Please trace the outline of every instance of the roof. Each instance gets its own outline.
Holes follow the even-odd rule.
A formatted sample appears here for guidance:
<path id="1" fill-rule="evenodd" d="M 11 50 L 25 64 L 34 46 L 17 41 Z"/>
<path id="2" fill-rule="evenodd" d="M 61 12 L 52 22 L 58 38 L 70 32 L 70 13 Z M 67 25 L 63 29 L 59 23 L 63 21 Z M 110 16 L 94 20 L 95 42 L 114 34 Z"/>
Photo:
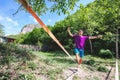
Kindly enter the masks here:
<path id="1" fill-rule="evenodd" d="M 15 38 L 11 38 L 6 36 L 0 36 L 2 38 L 12 39 L 15 40 Z"/>

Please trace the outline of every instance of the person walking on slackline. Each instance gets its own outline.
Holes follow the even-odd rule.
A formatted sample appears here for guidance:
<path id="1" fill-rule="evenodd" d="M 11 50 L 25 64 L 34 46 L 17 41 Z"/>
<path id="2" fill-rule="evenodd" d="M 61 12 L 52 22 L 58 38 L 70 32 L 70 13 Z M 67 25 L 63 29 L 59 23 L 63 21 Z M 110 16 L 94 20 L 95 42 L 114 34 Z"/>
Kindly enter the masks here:
<path id="1" fill-rule="evenodd" d="M 84 36 L 83 34 L 83 30 L 79 30 L 78 33 L 79 34 L 72 34 L 70 30 L 70 28 L 69 26 L 67 30 L 69 34 L 72 38 L 74 38 L 75 45 L 74 52 L 76 55 L 76 59 L 78 64 L 78 68 L 79 66 L 82 62 L 82 58 L 84 57 L 84 49 L 85 43 L 87 39 L 91 39 L 102 38 L 102 36 Z"/>

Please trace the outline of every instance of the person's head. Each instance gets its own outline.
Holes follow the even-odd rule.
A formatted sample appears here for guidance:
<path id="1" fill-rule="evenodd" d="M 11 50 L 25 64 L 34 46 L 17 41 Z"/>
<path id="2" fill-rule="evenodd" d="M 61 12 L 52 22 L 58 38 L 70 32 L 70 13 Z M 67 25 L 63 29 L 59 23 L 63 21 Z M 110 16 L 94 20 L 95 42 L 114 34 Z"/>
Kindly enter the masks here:
<path id="1" fill-rule="evenodd" d="M 83 35 L 83 30 L 80 29 L 78 32 L 79 35 Z"/>

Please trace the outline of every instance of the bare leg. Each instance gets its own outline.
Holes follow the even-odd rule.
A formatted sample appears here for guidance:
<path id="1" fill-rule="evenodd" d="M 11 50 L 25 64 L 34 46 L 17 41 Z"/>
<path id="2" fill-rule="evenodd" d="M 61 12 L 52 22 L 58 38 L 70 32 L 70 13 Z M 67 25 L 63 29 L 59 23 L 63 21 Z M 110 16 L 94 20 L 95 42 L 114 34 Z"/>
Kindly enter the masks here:
<path id="1" fill-rule="evenodd" d="M 79 70 L 79 68 L 80 64 L 79 64 L 81 57 L 80 59 L 79 54 L 76 54 L 76 58 L 78 65 L 77 66 L 77 70 Z"/>
<path id="2" fill-rule="evenodd" d="M 79 60 L 80 58 L 78 54 L 76 54 L 76 59 L 78 64 L 79 64 Z"/>
<path id="3" fill-rule="evenodd" d="M 82 62 L 82 57 L 81 59 L 80 57 L 78 65 L 79 63 L 79 66 Z"/>
<path id="4" fill-rule="evenodd" d="M 79 60 L 78 67 L 78 71 L 80 67 L 81 67 L 82 59 L 83 58 L 80 58 Z"/>

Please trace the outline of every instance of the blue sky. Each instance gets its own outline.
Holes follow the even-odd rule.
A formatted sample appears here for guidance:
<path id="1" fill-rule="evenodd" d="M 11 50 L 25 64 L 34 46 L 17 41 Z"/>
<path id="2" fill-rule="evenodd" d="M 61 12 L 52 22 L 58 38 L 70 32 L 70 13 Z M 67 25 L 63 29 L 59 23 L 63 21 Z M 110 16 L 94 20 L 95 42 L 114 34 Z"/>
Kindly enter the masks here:
<path id="1" fill-rule="evenodd" d="M 18 34 L 19 34 L 24 25 L 29 24 L 37 24 L 36 20 L 31 16 L 32 15 L 24 11 L 18 11 L 20 12 L 15 15 L 16 16 L 11 15 L 16 12 L 16 11 L 20 5 L 21 4 L 19 4 L 13 0 L 0 0 L 0 24 L 4 25 L 4 29 L 5 35 Z M 60 15 L 60 16 L 55 13 L 53 13 L 47 12 L 47 13 L 41 16 L 39 16 L 42 21 L 47 25 L 54 25 L 55 23 L 56 22 L 62 20 L 67 16 L 63 14 Z M 93 0 L 80 0 L 80 2 L 76 4 L 79 5 L 79 3 L 83 3 L 85 5 L 92 1 L 95 1 Z M 77 9 L 77 7 L 75 7 L 75 10 L 70 13 L 74 13 Z M 48 4 L 49 6 L 49 3 Z"/>

